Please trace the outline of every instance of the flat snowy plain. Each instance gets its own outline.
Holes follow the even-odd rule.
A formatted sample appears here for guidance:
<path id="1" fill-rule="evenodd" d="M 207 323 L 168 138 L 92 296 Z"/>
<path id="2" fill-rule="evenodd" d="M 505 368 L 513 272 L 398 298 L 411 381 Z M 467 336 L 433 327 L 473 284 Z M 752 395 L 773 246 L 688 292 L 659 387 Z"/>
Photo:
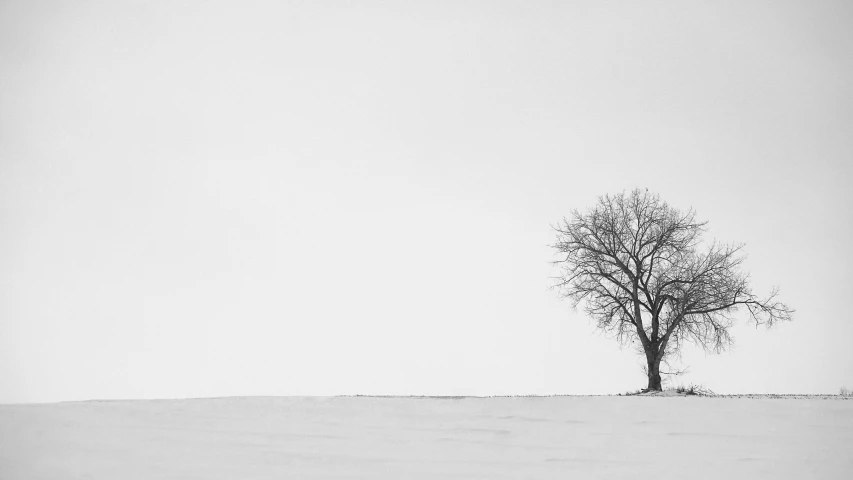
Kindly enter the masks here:
<path id="1" fill-rule="evenodd" d="M 0 479 L 215 479 L 307 478 L 432 479 L 608 478 L 773 479 L 853 479 L 853 400 L 836 397 L 567 397 L 247 397 L 177 400 L 100 401 L 0 406 Z"/>

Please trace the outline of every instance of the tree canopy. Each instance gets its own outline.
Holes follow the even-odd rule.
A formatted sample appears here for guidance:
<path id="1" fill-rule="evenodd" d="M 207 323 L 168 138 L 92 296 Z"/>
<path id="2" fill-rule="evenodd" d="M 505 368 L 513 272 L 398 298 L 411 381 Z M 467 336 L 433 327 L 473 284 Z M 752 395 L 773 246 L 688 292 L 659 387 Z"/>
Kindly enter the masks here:
<path id="1" fill-rule="evenodd" d="M 575 210 L 556 227 L 557 241 L 553 246 L 560 255 L 561 272 L 556 285 L 564 296 L 573 300 L 576 307 L 582 304 L 597 326 L 623 342 L 638 339 L 647 360 L 650 390 L 661 390 L 660 363 L 668 354 L 678 352 L 685 341 L 691 341 L 709 351 L 720 352 L 732 343 L 730 329 L 734 324 L 735 314 L 743 306 L 752 321 L 769 327 L 781 321 L 791 320 L 794 311 L 778 299 L 778 289 L 774 288 L 766 297 L 760 298 L 752 292 L 748 275 L 740 271 L 744 261 L 743 244 L 703 243 L 707 222 L 697 221 L 694 210 L 681 211 L 670 206 L 657 195 L 639 189 L 630 192 L 601 196 L 595 206 L 585 212 Z"/>

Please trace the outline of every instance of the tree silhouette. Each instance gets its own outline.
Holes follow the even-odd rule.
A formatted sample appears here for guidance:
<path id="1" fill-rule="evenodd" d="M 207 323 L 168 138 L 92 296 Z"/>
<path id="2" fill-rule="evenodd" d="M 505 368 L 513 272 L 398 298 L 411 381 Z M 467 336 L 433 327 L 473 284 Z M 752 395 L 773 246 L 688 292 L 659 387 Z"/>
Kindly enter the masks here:
<path id="1" fill-rule="evenodd" d="M 662 390 L 660 365 L 668 355 L 679 352 L 686 340 L 696 343 L 707 351 L 720 352 L 732 343 L 729 329 L 733 326 L 735 313 L 741 306 L 747 310 L 752 321 L 769 327 L 780 321 L 790 320 L 794 311 L 777 300 L 778 289 L 774 288 L 767 298 L 760 299 L 751 292 L 748 275 L 740 272 L 743 261 L 742 245 L 701 242 L 707 222 L 698 222 L 692 209 L 682 213 L 646 190 L 635 190 L 629 193 L 601 196 L 593 208 L 584 213 L 575 210 L 556 227 L 557 243 L 553 245 L 560 255 L 561 274 L 556 285 L 564 296 L 573 300 L 575 308 L 581 303 L 600 329 L 615 336 L 623 344 L 638 338 L 647 366 L 648 390 Z"/>

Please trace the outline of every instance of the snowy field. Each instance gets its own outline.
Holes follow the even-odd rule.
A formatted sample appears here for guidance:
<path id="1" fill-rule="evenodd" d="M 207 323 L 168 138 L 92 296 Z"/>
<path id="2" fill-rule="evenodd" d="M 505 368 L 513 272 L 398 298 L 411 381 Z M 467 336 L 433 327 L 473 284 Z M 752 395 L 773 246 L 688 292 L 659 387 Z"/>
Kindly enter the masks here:
<path id="1" fill-rule="evenodd" d="M 506 397 L 486 398 L 268 397 L 142 401 L 99 401 L 35 405 L 0 405 L 0 476 L 3 480 L 34 479 L 281 479 L 344 478 L 385 479 L 659 478 L 722 479 L 853 479 L 853 399 L 809 397 L 776 398 L 754 397 Z"/>

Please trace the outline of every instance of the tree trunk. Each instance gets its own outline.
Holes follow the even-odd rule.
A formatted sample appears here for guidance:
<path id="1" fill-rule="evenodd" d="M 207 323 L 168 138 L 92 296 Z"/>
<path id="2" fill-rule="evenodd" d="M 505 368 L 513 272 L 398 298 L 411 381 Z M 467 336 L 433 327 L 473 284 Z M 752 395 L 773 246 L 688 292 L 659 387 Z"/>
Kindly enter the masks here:
<path id="1" fill-rule="evenodd" d="M 647 356 L 648 368 L 648 385 L 647 390 L 652 391 L 662 391 L 660 369 L 660 359 L 655 355 Z"/>

